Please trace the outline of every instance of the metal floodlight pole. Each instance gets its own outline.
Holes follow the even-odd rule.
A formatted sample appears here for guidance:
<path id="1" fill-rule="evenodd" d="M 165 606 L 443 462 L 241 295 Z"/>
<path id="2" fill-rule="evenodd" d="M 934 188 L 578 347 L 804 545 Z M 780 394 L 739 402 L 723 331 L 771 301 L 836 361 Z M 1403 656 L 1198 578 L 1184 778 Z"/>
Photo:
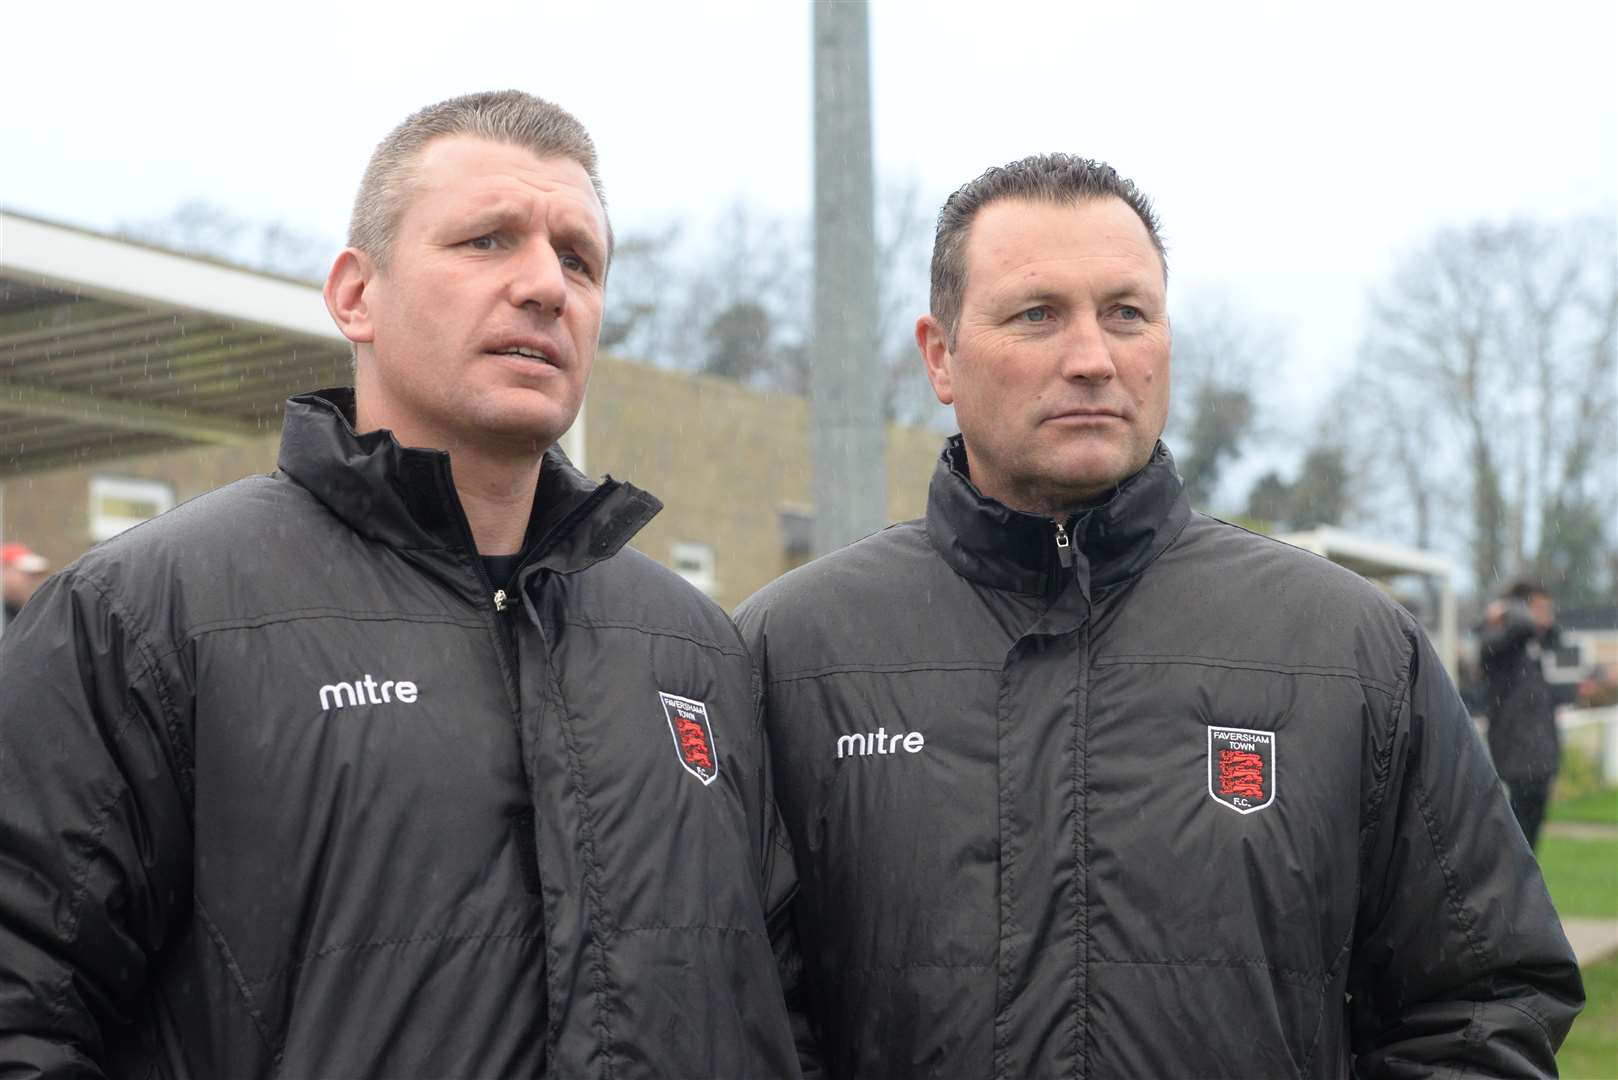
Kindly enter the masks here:
<path id="1" fill-rule="evenodd" d="M 813 537 L 815 555 L 823 554 L 878 530 L 886 524 L 885 432 L 882 411 L 883 374 L 878 351 L 868 8 L 866 2 L 812 2 L 814 68 L 814 277 L 810 389 L 815 511 Z"/>

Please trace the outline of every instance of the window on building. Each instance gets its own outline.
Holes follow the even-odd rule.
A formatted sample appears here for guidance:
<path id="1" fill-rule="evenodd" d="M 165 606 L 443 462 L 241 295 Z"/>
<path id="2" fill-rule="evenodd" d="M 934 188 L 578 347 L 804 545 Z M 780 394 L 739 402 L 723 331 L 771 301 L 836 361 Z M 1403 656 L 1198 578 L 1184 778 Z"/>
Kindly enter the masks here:
<path id="1" fill-rule="evenodd" d="M 802 561 L 807 560 L 813 549 L 813 514 L 807 511 L 796 509 L 781 509 L 780 514 L 780 526 L 784 552 L 790 559 Z"/>
<path id="2" fill-rule="evenodd" d="M 161 481 L 102 476 L 92 478 L 90 486 L 89 529 L 91 542 L 101 542 L 133 526 L 158 515 L 174 507 L 173 487 Z"/>
<path id="3" fill-rule="evenodd" d="M 671 568 L 689 583 L 711 597 L 716 592 L 715 559 L 714 550 L 710 545 L 693 542 L 675 542 L 671 548 Z"/>

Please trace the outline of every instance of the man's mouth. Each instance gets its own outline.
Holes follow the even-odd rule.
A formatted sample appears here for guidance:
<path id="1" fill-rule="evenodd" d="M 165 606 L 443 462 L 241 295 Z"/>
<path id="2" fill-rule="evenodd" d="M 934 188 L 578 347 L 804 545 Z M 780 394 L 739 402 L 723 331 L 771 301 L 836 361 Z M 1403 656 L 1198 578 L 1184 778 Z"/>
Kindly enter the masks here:
<path id="1" fill-rule="evenodd" d="M 541 350 L 525 347 L 511 347 L 492 351 L 496 355 L 507 355 L 547 363 L 554 365 L 556 360 Z"/>
<path id="2" fill-rule="evenodd" d="M 1081 422 L 1086 421 L 1121 420 L 1122 416 L 1117 412 L 1105 410 L 1077 409 L 1056 414 L 1047 418 L 1052 420 Z"/>

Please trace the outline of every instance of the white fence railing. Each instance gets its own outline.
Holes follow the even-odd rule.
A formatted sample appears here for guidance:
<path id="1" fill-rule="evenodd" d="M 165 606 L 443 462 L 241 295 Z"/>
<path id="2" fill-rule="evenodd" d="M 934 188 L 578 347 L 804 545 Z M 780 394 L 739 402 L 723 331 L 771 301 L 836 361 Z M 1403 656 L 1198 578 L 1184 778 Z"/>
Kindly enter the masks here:
<path id="1" fill-rule="evenodd" d="M 1593 740 L 1604 784 L 1618 786 L 1618 705 L 1599 708 L 1582 709 L 1564 708 L 1557 711 L 1557 722 L 1565 740 L 1588 744 Z M 1596 730 L 1585 735 L 1592 728 Z"/>

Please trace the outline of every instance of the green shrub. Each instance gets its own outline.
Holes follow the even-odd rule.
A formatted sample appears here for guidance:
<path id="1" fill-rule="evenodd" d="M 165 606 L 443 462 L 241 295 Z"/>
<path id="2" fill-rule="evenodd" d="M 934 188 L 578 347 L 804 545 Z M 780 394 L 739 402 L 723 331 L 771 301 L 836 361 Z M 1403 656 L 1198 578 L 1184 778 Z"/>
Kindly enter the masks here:
<path id="1" fill-rule="evenodd" d="M 1564 802 L 1579 801 L 1604 789 L 1598 756 L 1599 747 L 1586 745 L 1592 742 L 1589 738 L 1570 739 L 1562 754 L 1559 774 L 1556 779 L 1552 797 L 1551 820 L 1558 819 L 1557 806 Z M 1579 736 L 1593 733 L 1580 731 Z"/>

